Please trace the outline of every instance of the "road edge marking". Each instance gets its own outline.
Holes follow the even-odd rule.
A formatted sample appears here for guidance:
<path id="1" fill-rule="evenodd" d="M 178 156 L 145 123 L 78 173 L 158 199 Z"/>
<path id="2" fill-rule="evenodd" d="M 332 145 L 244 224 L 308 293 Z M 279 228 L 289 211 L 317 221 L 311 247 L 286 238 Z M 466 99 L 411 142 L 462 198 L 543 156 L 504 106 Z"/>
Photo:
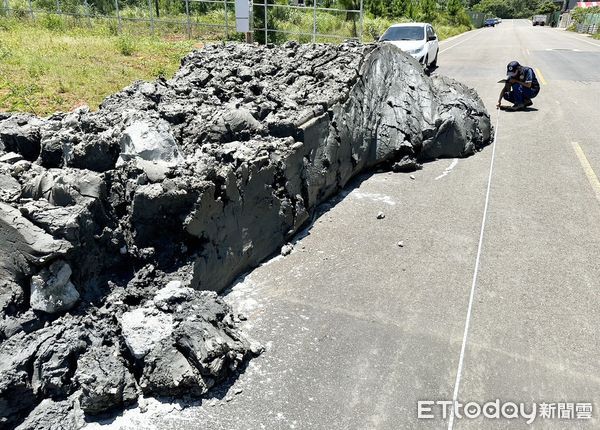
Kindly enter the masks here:
<path id="1" fill-rule="evenodd" d="M 571 142 L 576 155 L 592 188 L 595 193 L 597 199 L 600 203 L 600 181 L 584 152 L 578 142 Z"/>
<path id="2" fill-rule="evenodd" d="M 582 33 L 575 33 L 568 37 L 570 37 L 573 39 L 580 40 L 578 41 L 584 42 L 589 44 L 600 48 L 600 44 L 599 43 L 595 43 L 585 39 L 584 37 L 580 37 L 578 36 Z M 567 31 L 569 30 L 564 30 Z"/>
<path id="3" fill-rule="evenodd" d="M 443 53 L 467 41 L 472 39 L 480 34 L 479 28 L 471 37 L 464 39 L 457 43 L 446 48 L 442 49 L 439 50 L 439 53 Z"/>
<path id="4" fill-rule="evenodd" d="M 476 289 L 483 242 L 489 204 L 490 193 L 495 159 L 497 139 L 499 126 L 500 111 L 498 111 L 491 158 L 485 201 L 477 253 L 471 287 L 461 349 L 454 388 L 450 416 L 448 426 L 448 430 L 452 430 L 454 422 L 455 409 L 458 399 L 458 395 L 462 373 L 466 348 L 475 293 Z"/>
<path id="5" fill-rule="evenodd" d="M 539 68 L 535 68 L 536 73 L 539 80 L 543 85 L 547 85 L 547 83 L 544 77 Z"/>

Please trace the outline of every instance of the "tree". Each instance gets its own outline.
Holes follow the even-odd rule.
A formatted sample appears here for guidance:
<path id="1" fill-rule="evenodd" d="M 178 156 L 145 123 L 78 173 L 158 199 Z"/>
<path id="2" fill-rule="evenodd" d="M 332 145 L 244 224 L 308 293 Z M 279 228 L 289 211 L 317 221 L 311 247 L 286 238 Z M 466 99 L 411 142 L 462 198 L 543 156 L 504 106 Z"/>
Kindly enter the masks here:
<path id="1" fill-rule="evenodd" d="M 536 11 L 537 14 L 545 14 L 549 15 L 552 14 L 560 9 L 560 8 L 557 4 L 550 0 L 545 1 L 539 5 Z"/>
<path id="2" fill-rule="evenodd" d="M 514 10 L 511 6 L 511 2 L 504 0 L 483 0 L 475 6 L 475 10 L 484 14 L 487 16 L 491 16 L 503 18 L 512 18 L 514 14 Z"/>
<path id="3" fill-rule="evenodd" d="M 437 8 L 438 6 L 436 0 L 420 0 L 418 4 L 420 10 L 420 14 L 423 20 L 427 22 L 432 22 L 435 20 L 437 13 Z"/>
<path id="4" fill-rule="evenodd" d="M 600 14 L 600 6 L 594 6 L 596 7 L 587 8 L 577 7 L 572 10 L 572 16 L 576 23 L 583 23 L 587 14 Z"/>
<path id="5" fill-rule="evenodd" d="M 523 0 L 511 0 L 512 9 L 513 9 L 511 18 L 524 18 L 533 16 L 538 6 L 539 1 Z"/>

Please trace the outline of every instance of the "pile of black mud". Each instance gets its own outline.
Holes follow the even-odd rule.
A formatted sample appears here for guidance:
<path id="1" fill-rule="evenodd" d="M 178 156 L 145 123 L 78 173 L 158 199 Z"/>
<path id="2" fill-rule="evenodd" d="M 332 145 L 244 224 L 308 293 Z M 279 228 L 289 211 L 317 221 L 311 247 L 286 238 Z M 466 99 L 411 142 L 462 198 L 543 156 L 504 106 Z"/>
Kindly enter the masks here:
<path id="1" fill-rule="evenodd" d="M 239 319 L 216 294 L 238 276 L 278 250 L 310 218 L 316 206 L 340 191 L 353 176 L 377 165 L 400 170 L 415 169 L 425 159 L 468 156 L 490 142 L 490 120 L 476 92 L 446 77 L 427 77 L 416 62 L 390 45 L 301 45 L 290 43 L 279 47 L 236 44 L 210 47 L 188 55 L 174 79 L 135 84 L 106 99 L 96 113 L 83 108 L 44 119 L 22 114 L 0 114 L 0 427 L 36 428 L 58 419 L 68 428 L 80 425 L 72 411 L 77 409 L 89 417 L 135 402 L 139 394 L 161 396 L 202 395 L 237 371 L 259 348 L 239 333 Z"/>

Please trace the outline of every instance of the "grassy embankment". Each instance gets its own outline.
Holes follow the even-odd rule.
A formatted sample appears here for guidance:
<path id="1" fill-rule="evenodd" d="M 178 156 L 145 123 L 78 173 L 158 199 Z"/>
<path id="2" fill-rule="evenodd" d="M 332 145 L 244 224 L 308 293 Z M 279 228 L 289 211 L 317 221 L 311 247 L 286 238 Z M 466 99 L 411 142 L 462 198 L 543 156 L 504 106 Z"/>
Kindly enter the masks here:
<path id="1" fill-rule="evenodd" d="M 33 22 L 0 18 L 0 111 L 24 111 L 44 115 L 57 111 L 70 110 L 84 103 L 94 108 L 108 95 L 117 91 L 139 79 L 152 79 L 160 75 L 171 76 L 179 66 L 180 58 L 192 49 L 197 42 L 188 40 L 172 41 L 146 36 L 113 35 L 107 27 L 99 26 L 91 28 L 64 27 L 41 22 Z"/>
<path id="2" fill-rule="evenodd" d="M 95 23 L 90 28 L 86 25 L 72 25 L 66 20 L 53 15 L 47 15 L 34 20 L 0 17 L 0 111 L 17 111 L 30 112 L 40 115 L 47 115 L 57 111 L 67 111 L 85 103 L 94 110 L 104 98 L 137 80 L 151 80 L 161 75 L 170 78 L 179 66 L 181 57 L 196 47 L 201 46 L 197 40 L 187 40 L 184 34 L 174 32 L 160 37 L 126 34 L 118 35 L 113 22 Z M 319 32 L 339 34 L 349 38 L 354 32 L 354 24 L 350 21 L 329 15 L 319 17 Z M 289 31 L 310 31 L 312 27 L 312 13 L 299 13 L 291 19 L 275 23 L 278 29 Z M 364 41 L 372 41 L 374 36 L 382 33 L 393 21 L 385 19 L 366 17 Z M 466 26 L 456 27 L 441 24 L 435 26 L 439 36 L 443 39 L 468 30 Z M 299 41 L 310 42 L 310 36 L 302 36 Z"/>

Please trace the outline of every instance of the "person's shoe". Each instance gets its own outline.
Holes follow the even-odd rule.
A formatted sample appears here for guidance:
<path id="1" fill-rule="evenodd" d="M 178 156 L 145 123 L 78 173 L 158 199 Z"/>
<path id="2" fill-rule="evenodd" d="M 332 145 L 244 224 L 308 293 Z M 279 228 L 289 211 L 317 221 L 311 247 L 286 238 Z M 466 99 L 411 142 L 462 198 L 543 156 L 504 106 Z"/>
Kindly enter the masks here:
<path id="1" fill-rule="evenodd" d="M 526 105 L 524 103 L 520 103 L 518 104 L 514 104 L 512 107 L 508 108 L 508 110 L 513 111 L 517 111 L 522 110 L 524 109 Z"/>
<path id="2" fill-rule="evenodd" d="M 533 105 L 533 101 L 530 99 L 525 99 L 524 106 L 527 107 L 531 106 Z"/>

